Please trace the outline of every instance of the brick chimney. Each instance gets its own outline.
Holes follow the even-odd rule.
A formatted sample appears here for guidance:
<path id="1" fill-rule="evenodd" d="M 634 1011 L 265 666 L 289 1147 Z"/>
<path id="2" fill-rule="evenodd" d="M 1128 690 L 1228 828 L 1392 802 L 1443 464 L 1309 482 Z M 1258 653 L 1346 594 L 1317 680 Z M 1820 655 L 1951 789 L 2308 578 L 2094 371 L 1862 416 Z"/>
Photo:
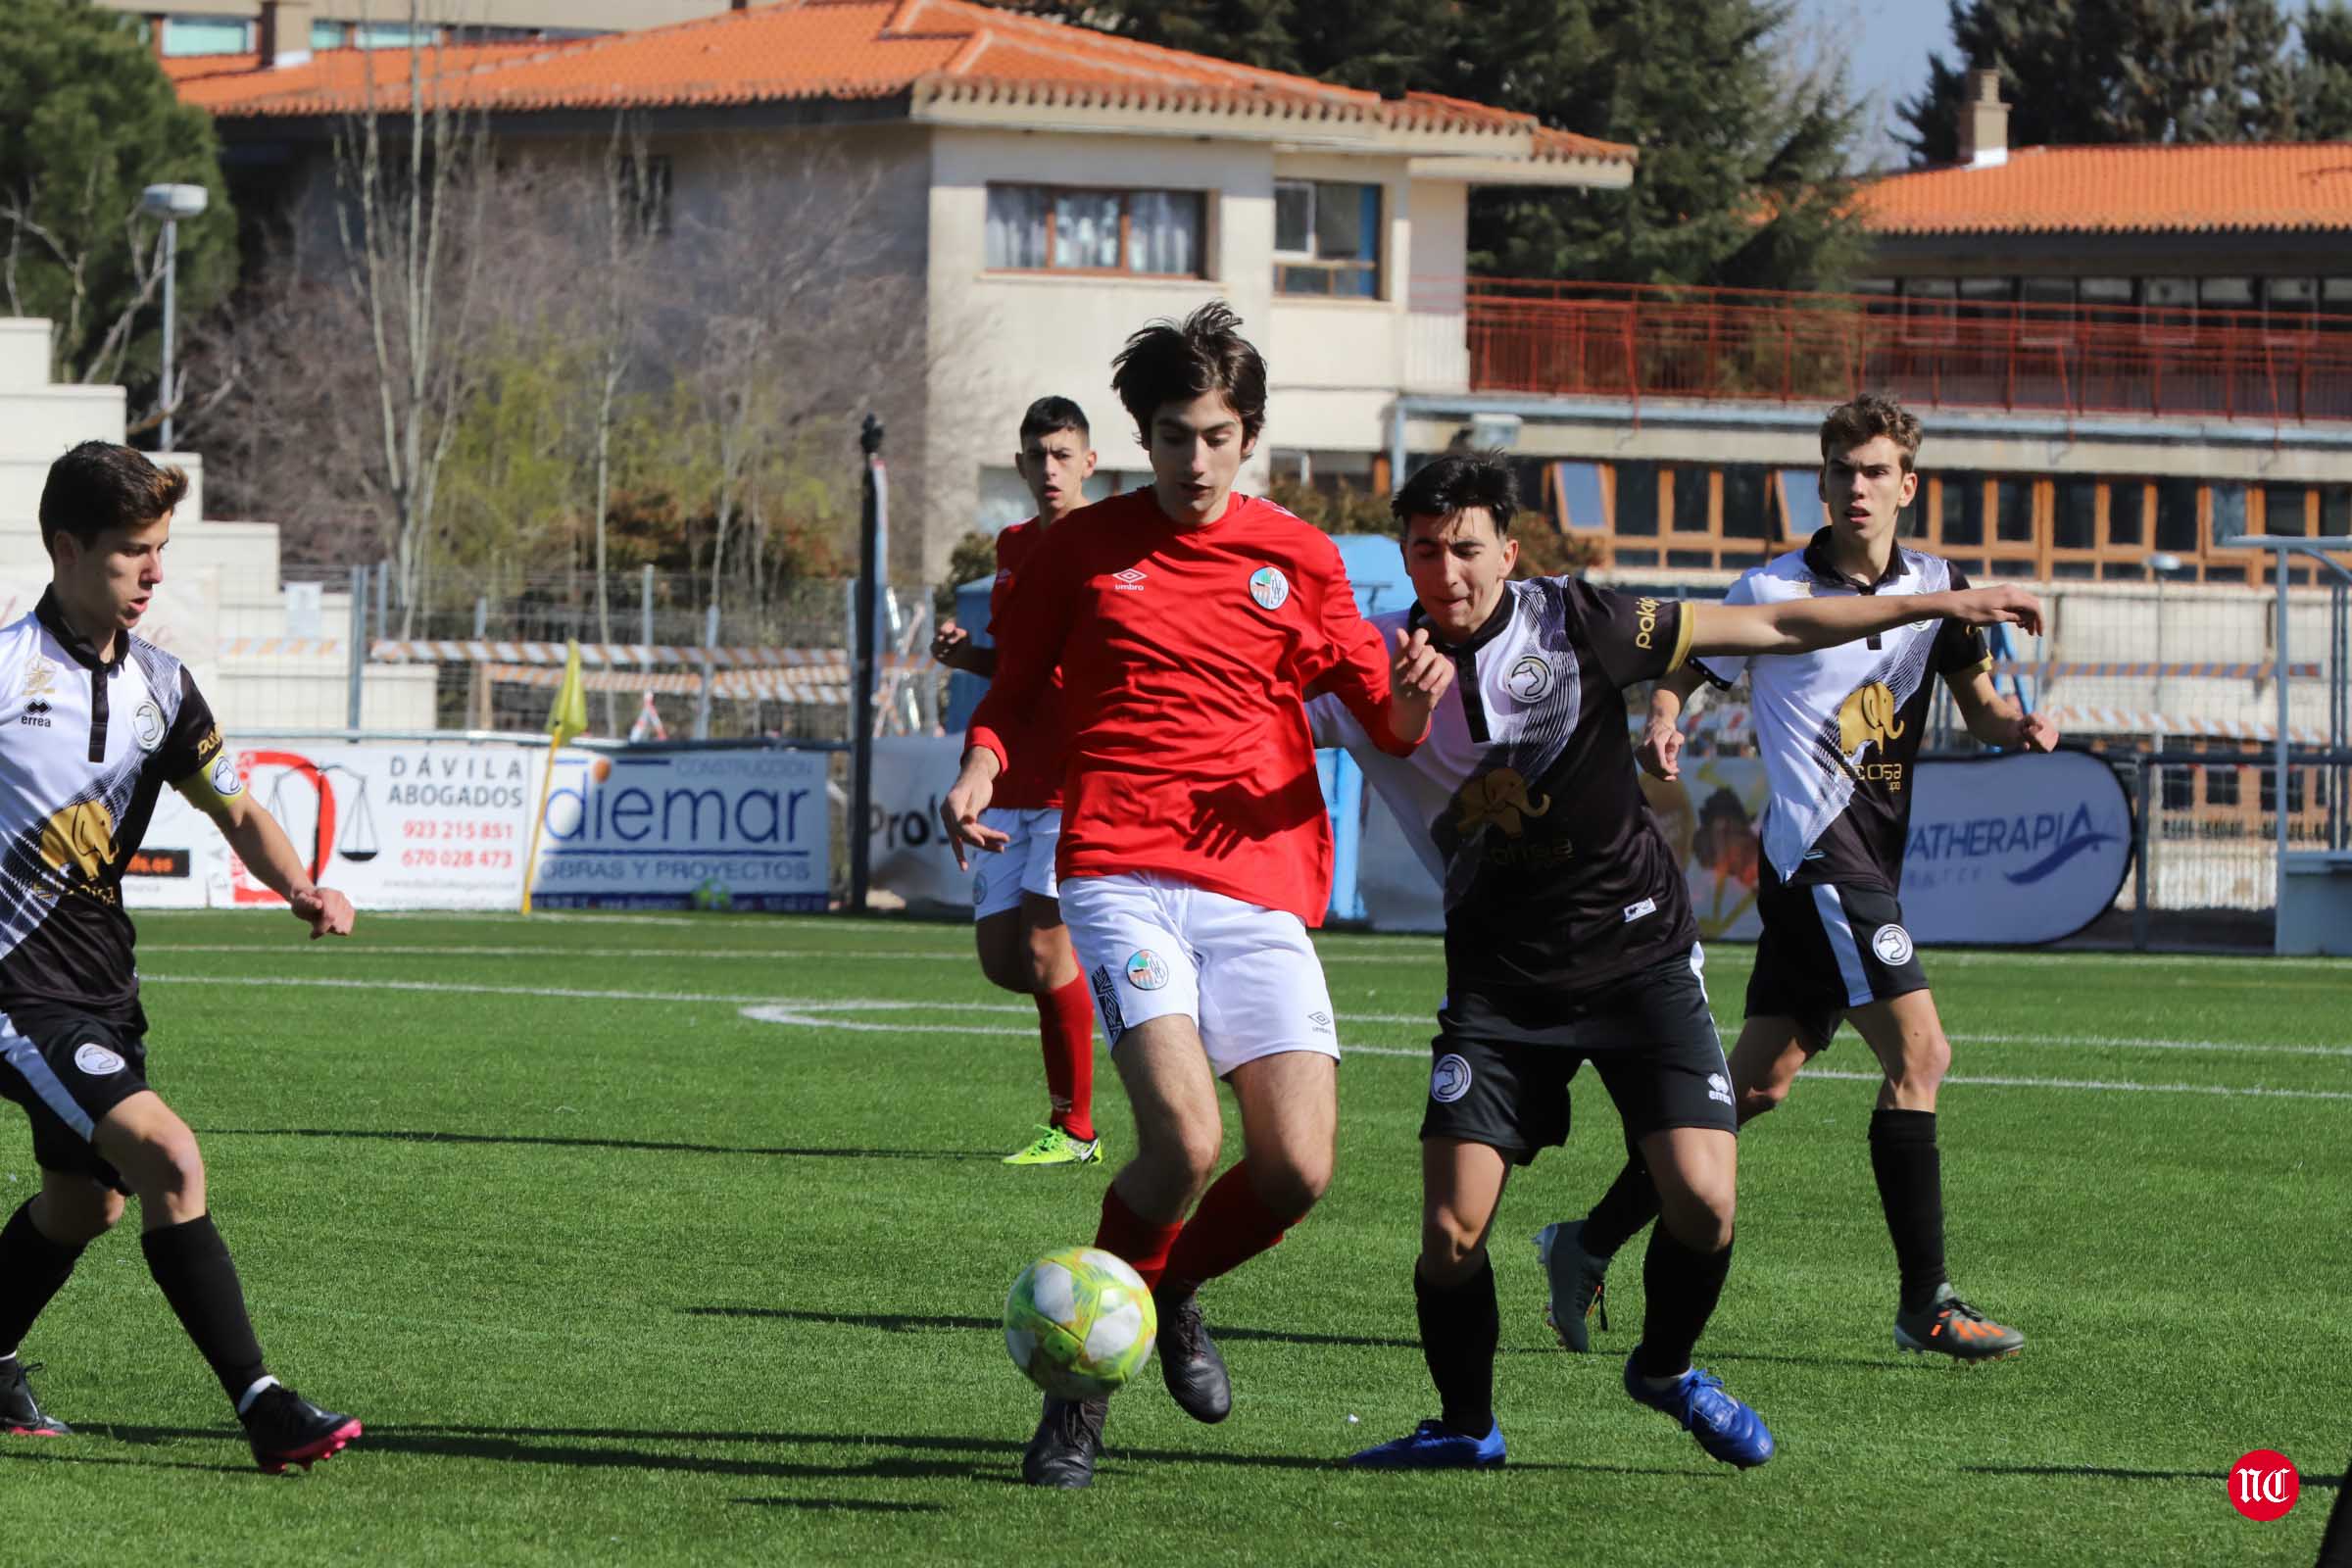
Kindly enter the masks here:
<path id="1" fill-rule="evenodd" d="M 1958 147 L 1961 163 L 1972 168 L 1997 167 L 2006 163 L 2008 156 L 2008 122 L 2010 107 L 2000 99 L 1999 73 L 1991 70 L 1972 70 L 1967 76 L 1968 96 L 1961 105 L 1958 131 Z"/>
<path id="2" fill-rule="evenodd" d="M 312 58 L 311 39 L 312 22 L 310 0 L 261 0 L 258 52 L 261 69 L 267 70 L 307 64 Z"/>

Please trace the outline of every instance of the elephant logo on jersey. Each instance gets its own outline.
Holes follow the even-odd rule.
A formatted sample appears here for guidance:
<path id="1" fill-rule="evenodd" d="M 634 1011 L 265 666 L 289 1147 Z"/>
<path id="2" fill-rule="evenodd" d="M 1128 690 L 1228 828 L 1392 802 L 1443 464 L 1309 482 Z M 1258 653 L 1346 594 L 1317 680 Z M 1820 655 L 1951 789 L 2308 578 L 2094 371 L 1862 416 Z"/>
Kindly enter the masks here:
<path id="1" fill-rule="evenodd" d="M 1466 838 L 1474 836 L 1490 824 L 1499 827 L 1506 838 L 1517 839 L 1524 835 L 1526 819 L 1544 816 L 1551 805 L 1547 796 L 1530 797 L 1525 778 L 1516 770 L 1504 766 L 1467 780 L 1455 796 L 1456 830 Z"/>
<path id="2" fill-rule="evenodd" d="M 61 873 L 78 868 L 85 883 L 98 883 L 103 869 L 115 858 L 114 819 L 103 802 L 85 801 L 55 811 L 43 826 L 39 841 L 39 855 L 53 869 Z"/>
<path id="3" fill-rule="evenodd" d="M 1907 728 L 1898 717 L 1898 706 L 1890 689 L 1884 682 L 1872 681 L 1862 686 L 1848 697 L 1839 709 L 1838 721 L 1841 751 L 1848 757 L 1856 756 L 1867 744 L 1875 742 L 1884 750 L 1887 742 L 1902 736 Z"/>
<path id="4" fill-rule="evenodd" d="M 1250 596 L 1261 608 L 1270 612 L 1279 609 L 1290 597 L 1291 587 L 1285 574 L 1277 568 L 1268 565 L 1255 571 L 1248 581 Z"/>
<path id="5" fill-rule="evenodd" d="M 1550 665 L 1539 656 L 1531 654 L 1521 658 L 1512 666 L 1506 679 L 1506 686 L 1513 698 L 1522 705 L 1533 705 L 1551 692 L 1554 677 Z"/>

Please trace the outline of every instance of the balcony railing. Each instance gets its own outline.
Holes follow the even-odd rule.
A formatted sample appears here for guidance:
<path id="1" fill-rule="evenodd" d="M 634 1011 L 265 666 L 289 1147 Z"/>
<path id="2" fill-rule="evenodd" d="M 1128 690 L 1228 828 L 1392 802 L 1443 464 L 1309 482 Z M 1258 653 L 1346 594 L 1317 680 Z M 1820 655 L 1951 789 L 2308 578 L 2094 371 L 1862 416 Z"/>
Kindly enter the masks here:
<path id="1" fill-rule="evenodd" d="M 2216 417 L 2277 423 L 2352 419 L 2352 317 L 2158 307 L 2052 305 L 1494 279 L 1420 278 L 1411 291 L 1416 316 L 1464 318 L 1467 391 L 1643 399 L 1755 400 L 1818 404 L 1882 390 L 1919 407 L 1966 407 L 2068 415 Z M 1416 386 L 1462 377 L 1458 361 L 1416 365 Z"/>

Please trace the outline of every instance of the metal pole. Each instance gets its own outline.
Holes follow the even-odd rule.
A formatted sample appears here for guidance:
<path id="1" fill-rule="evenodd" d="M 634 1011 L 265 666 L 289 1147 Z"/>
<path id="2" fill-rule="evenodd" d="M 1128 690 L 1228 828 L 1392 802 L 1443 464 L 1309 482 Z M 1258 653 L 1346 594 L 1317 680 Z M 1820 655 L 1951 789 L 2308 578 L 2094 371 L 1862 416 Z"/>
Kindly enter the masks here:
<path id="1" fill-rule="evenodd" d="M 707 607 L 701 659 L 702 677 L 694 734 L 695 741 L 709 740 L 711 711 L 713 663 L 711 652 L 717 645 L 719 617 L 718 607 L 714 603 Z"/>
<path id="2" fill-rule="evenodd" d="M 380 639 L 388 635 L 390 600 L 390 587 L 393 573 L 391 564 L 389 560 L 378 565 L 374 573 L 375 602 L 375 636 Z"/>
<path id="3" fill-rule="evenodd" d="M 2136 780 L 2136 820 L 2134 824 L 2135 888 L 2132 923 L 2132 946 L 2137 951 L 2146 951 L 2149 944 L 2150 910 L 2150 883 L 2149 847 L 2153 837 L 2149 821 L 2153 795 L 2152 778 L 2156 765 L 2143 756 Z"/>
<path id="4" fill-rule="evenodd" d="M 474 608 L 474 619 L 473 634 L 476 640 L 486 639 L 489 605 L 487 596 L 477 596 Z"/>
<path id="5" fill-rule="evenodd" d="M 173 451 L 175 279 L 176 220 L 167 217 L 164 223 L 165 265 L 161 377 L 163 414 L 160 435 L 162 452 Z"/>
<path id="6" fill-rule="evenodd" d="M 368 566 L 362 564 L 351 568 L 349 622 L 347 726 L 356 732 L 362 725 L 364 668 L 367 658 L 367 612 Z"/>
<path id="7" fill-rule="evenodd" d="M 654 618 L 655 567 L 649 562 L 641 567 L 641 591 L 640 621 L 641 643 L 649 648 L 654 644 Z"/>
<path id="8" fill-rule="evenodd" d="M 876 675 L 876 586 L 881 582 L 880 538 L 886 508 L 886 475 L 880 453 L 885 433 L 883 423 L 870 411 L 863 419 L 859 440 L 864 457 L 860 549 L 860 579 L 856 605 L 856 641 L 853 669 L 852 794 L 848 840 L 851 866 L 848 909 L 860 913 L 865 909 L 870 871 L 869 820 L 872 808 L 872 760 Z"/>
<path id="9" fill-rule="evenodd" d="M 2276 575 L 2277 616 L 2275 687 L 2277 696 L 2276 773 L 2274 800 L 2277 814 L 2274 917 L 2276 923 L 2278 899 L 2281 893 L 2288 840 L 2288 800 L 2289 711 L 2287 670 L 2289 662 L 2288 567 L 2290 553 L 2282 548 L 2272 552 Z"/>

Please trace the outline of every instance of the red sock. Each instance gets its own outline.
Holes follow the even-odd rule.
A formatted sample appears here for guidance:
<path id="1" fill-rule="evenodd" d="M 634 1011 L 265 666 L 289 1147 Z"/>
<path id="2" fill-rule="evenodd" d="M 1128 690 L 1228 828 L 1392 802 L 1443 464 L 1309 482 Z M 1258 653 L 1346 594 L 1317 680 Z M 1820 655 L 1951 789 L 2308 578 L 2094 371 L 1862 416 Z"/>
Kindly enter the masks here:
<path id="1" fill-rule="evenodd" d="M 1237 1163 L 1210 1187 L 1167 1255 L 1164 1275 L 1174 1288 L 1189 1289 L 1226 1273 L 1280 1242 L 1288 1225 L 1303 1216 L 1277 1214 L 1260 1199 L 1250 1182 L 1246 1164 Z"/>
<path id="2" fill-rule="evenodd" d="M 1147 1286 L 1155 1287 L 1168 1262 L 1170 1249 L 1184 1227 L 1179 1223 L 1164 1223 L 1149 1220 L 1135 1213 L 1119 1194 L 1115 1183 L 1106 1186 L 1101 1218 L 1094 1246 L 1126 1260 L 1143 1278 Z"/>
<path id="3" fill-rule="evenodd" d="M 1053 1108 L 1053 1121 L 1076 1140 L 1091 1141 L 1096 1136 L 1091 1117 L 1093 1068 L 1094 1014 L 1090 989 L 1083 972 L 1058 990 L 1036 994 L 1047 1081 Z"/>

